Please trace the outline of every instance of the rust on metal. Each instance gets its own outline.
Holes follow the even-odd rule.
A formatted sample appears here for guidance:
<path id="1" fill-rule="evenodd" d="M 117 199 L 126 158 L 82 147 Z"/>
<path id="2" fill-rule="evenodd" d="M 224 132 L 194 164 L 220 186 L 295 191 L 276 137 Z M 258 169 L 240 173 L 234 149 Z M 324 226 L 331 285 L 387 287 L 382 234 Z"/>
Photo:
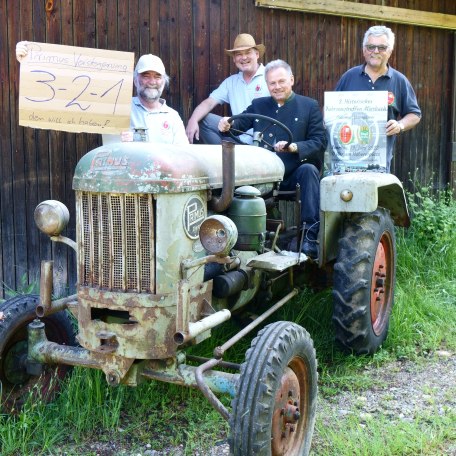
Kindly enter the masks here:
<path id="1" fill-rule="evenodd" d="M 43 307 L 40 301 L 36 308 L 36 312 L 37 316 L 41 318 L 48 315 L 58 312 L 65 309 L 69 307 L 75 307 L 77 304 L 77 294 L 75 294 L 67 297 L 52 301 L 49 306 Z"/>
<path id="2" fill-rule="evenodd" d="M 43 315 L 51 306 L 51 302 L 53 283 L 53 261 L 47 260 L 41 262 L 40 288 L 40 296 L 39 305 L 40 309 L 43 309 Z"/>
<path id="3" fill-rule="evenodd" d="M 222 166 L 222 153 L 221 146 L 211 145 L 189 146 L 138 142 L 118 143 L 102 146 L 89 152 L 81 158 L 76 168 L 73 180 L 73 189 L 90 192 L 116 193 L 145 193 L 156 194 L 189 192 L 216 189 L 221 189 L 223 185 Z M 284 165 L 280 158 L 266 150 L 249 146 L 236 146 L 235 186 L 271 183 L 281 181 L 284 173 Z"/>
<path id="4" fill-rule="evenodd" d="M 218 365 L 221 360 L 217 359 L 211 359 L 198 367 L 195 372 L 195 377 L 198 387 L 203 394 L 211 404 L 215 410 L 219 412 L 224 419 L 228 421 L 230 415 L 227 409 L 215 395 L 209 387 L 205 380 L 204 376 L 204 372 L 209 370 Z"/>
<path id="5" fill-rule="evenodd" d="M 235 184 L 235 143 L 227 141 L 222 141 L 222 166 L 223 182 L 222 193 L 220 197 L 213 196 L 209 203 L 209 207 L 216 212 L 223 212 L 229 207 L 233 199 Z"/>
<path id="6" fill-rule="evenodd" d="M 222 357 L 226 350 L 232 346 L 266 319 L 273 313 L 281 307 L 287 302 L 291 299 L 298 294 L 298 289 L 293 289 L 293 290 L 272 306 L 265 312 L 259 316 L 252 322 L 240 331 L 221 346 L 216 347 L 214 350 L 214 357 L 218 359 Z"/>

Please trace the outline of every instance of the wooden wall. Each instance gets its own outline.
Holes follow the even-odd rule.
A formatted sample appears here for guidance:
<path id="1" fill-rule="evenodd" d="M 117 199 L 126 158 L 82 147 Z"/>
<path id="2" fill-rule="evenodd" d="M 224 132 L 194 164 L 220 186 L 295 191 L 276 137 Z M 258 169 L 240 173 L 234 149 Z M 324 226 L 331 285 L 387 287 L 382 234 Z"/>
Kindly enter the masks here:
<path id="1" fill-rule="evenodd" d="M 62 200 L 70 209 L 73 220 L 65 234 L 74 239 L 74 199 L 72 189 L 72 174 L 79 157 L 99 144 L 99 135 L 65 133 L 18 127 L 18 81 L 19 67 L 14 52 L 16 41 L 25 40 L 127 51 L 133 51 L 136 57 L 149 52 L 160 55 L 171 77 L 171 85 L 165 96 L 169 104 L 180 112 L 186 122 L 194 107 L 227 76 L 236 69 L 223 50 L 231 47 L 236 34 L 247 31 L 266 46 L 265 62 L 277 58 L 288 60 L 294 70 L 297 92 L 316 98 L 322 105 L 324 91 L 333 89 L 340 75 L 351 66 L 362 62 L 361 42 L 365 30 L 376 23 L 370 21 L 323 15 L 282 11 L 256 7 L 254 0 L 14 0 L 0 0 L 0 78 L 1 82 L 0 165 L 0 298 L 8 288 L 17 289 L 37 280 L 41 260 L 54 256 L 56 277 L 59 283 L 57 294 L 66 293 L 66 287 L 75 288 L 75 258 L 67 247 L 53 245 L 36 229 L 33 220 L 34 207 L 41 201 L 50 198 Z M 435 186 L 441 188 L 448 183 L 451 165 L 449 144 L 454 123 L 454 32 L 406 25 L 387 24 L 396 32 L 396 48 L 389 63 L 409 77 L 416 91 L 423 113 L 423 120 L 416 129 L 400 138 L 396 148 L 393 170 L 408 186 L 409 172 L 421 183 L 427 183 L 432 179 Z M 449 0 L 366 0 L 358 3 L 366 3 L 452 14 L 456 14 L 456 2 Z"/>

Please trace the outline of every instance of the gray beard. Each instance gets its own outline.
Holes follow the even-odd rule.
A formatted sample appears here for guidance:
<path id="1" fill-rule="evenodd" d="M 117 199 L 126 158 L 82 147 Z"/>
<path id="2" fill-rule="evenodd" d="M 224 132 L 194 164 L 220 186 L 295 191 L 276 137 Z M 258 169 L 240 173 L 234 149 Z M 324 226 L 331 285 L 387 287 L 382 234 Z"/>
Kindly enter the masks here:
<path id="1" fill-rule="evenodd" d="M 147 101 L 152 102 L 158 101 L 163 91 L 163 89 L 149 88 L 145 88 L 140 90 L 139 95 L 142 98 Z"/>

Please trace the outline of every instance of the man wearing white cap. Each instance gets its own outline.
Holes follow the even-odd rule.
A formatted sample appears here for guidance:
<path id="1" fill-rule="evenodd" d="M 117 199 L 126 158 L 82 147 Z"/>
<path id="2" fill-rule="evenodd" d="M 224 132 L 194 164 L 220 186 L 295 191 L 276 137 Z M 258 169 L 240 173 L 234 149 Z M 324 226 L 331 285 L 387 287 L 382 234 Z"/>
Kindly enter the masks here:
<path id="1" fill-rule="evenodd" d="M 232 57 L 234 63 L 240 72 L 229 77 L 203 101 L 195 108 L 188 122 L 186 129 L 188 139 L 192 144 L 195 138 L 207 144 L 220 144 L 223 136 L 218 129 L 218 123 L 221 117 L 210 112 L 217 106 L 226 103 L 230 105 L 232 116 L 241 113 L 249 106 L 254 98 L 269 96 L 269 92 L 264 77 L 264 65 L 257 62 L 264 54 L 266 47 L 262 44 L 257 44 L 251 35 L 243 33 L 236 37 L 233 48 L 224 51 Z M 252 136 L 243 135 L 239 138 L 246 143 L 252 143 Z"/>
<path id="2" fill-rule="evenodd" d="M 184 124 L 177 111 L 166 105 L 166 101 L 160 98 L 164 88 L 169 82 L 169 77 L 166 73 L 162 60 L 157 56 L 150 54 L 145 54 L 138 61 L 134 73 L 134 82 L 137 92 L 137 96 L 132 98 L 132 102 L 130 124 L 131 130 L 121 133 L 121 140 L 126 142 L 136 140 L 158 143 L 179 144 L 188 144 Z M 16 57 L 19 62 L 28 54 L 28 41 L 21 41 L 16 44 Z M 103 135 L 103 142 L 111 142 L 117 135 Z M 140 133 L 135 134 L 139 129 Z"/>
<path id="3" fill-rule="evenodd" d="M 132 98 L 132 102 L 130 124 L 131 130 L 121 134 L 122 141 L 132 141 L 136 139 L 134 135 L 135 130 L 139 129 L 143 132 L 139 136 L 149 142 L 175 144 L 188 144 L 188 141 L 183 122 L 177 111 L 166 105 L 166 101 L 160 98 L 165 87 L 169 82 L 169 77 L 166 73 L 164 65 L 161 59 L 157 56 L 151 54 L 147 54 L 140 57 L 135 68 L 134 75 L 134 82 L 138 96 Z"/>

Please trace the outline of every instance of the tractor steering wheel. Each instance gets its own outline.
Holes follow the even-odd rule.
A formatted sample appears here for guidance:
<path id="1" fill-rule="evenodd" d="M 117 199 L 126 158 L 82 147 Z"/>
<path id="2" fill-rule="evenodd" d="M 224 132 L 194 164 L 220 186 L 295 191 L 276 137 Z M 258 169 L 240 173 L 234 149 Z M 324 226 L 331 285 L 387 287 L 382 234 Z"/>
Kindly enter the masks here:
<path id="1" fill-rule="evenodd" d="M 265 133 L 267 130 L 276 125 L 282 129 L 286 133 L 287 137 L 287 143 L 285 146 L 286 149 L 293 141 L 293 137 L 291 132 L 287 126 L 273 118 L 266 116 L 258 114 L 244 113 L 240 113 L 242 114 L 235 115 L 229 118 L 228 121 L 231 124 L 234 120 L 239 119 L 246 118 L 261 119 L 269 123 L 262 131 L 254 131 L 253 135 L 244 131 L 239 130 L 230 128 L 228 132 L 233 139 L 242 144 L 247 145 L 247 144 L 241 141 L 238 136 L 234 135 L 233 131 L 240 134 L 245 134 L 253 137 L 253 144 L 257 146 L 262 142 L 274 149 L 274 145 L 270 143 L 264 139 Z"/>

